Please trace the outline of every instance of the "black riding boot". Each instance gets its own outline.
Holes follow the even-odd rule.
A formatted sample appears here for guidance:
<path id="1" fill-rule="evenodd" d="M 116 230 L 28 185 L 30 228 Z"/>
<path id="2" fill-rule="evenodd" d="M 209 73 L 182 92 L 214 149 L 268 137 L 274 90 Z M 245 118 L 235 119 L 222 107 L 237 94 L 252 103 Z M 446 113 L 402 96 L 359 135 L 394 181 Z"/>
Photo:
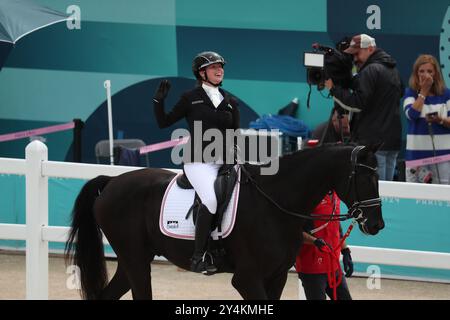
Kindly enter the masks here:
<path id="1" fill-rule="evenodd" d="M 195 232 L 195 248 L 193 256 L 191 259 L 191 271 L 208 275 L 216 272 L 217 270 L 213 263 L 213 259 L 211 255 L 206 251 L 207 249 L 208 240 L 210 236 L 212 222 L 214 215 L 210 213 L 206 206 L 200 204 L 200 208 L 196 219 Z"/>

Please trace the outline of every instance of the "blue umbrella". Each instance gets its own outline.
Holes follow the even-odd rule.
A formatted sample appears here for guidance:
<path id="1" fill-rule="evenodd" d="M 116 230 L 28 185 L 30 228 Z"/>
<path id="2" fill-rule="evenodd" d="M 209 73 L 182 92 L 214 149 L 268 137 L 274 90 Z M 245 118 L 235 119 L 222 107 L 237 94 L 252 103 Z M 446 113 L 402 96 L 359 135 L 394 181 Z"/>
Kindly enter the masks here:
<path id="1" fill-rule="evenodd" d="M 68 15 L 37 4 L 31 0 L 0 0 L 0 71 L 13 46 L 23 37 L 37 30 L 69 19 Z"/>

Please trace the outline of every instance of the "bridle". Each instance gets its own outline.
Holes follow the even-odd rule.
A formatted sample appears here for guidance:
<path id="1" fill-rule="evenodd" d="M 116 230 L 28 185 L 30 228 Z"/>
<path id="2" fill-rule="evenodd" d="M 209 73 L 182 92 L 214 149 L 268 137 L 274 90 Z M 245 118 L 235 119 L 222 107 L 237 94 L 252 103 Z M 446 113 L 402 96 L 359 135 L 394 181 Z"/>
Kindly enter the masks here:
<path id="1" fill-rule="evenodd" d="M 262 190 L 258 185 L 251 175 L 243 165 L 240 166 L 247 178 L 265 198 L 281 211 L 289 215 L 301 218 L 312 220 L 343 221 L 353 218 L 355 222 L 359 223 L 363 232 L 367 234 L 368 232 L 365 225 L 368 218 L 364 216 L 363 211 L 364 208 L 372 208 L 381 207 L 381 199 L 380 197 L 363 200 L 359 200 L 359 198 L 356 186 L 357 169 L 360 167 L 368 169 L 375 173 L 378 169 L 375 167 L 371 167 L 357 162 L 358 153 L 366 147 L 364 146 L 357 146 L 352 150 L 351 157 L 351 173 L 348 180 L 348 185 L 346 195 L 347 197 L 352 187 L 355 191 L 356 199 L 351 206 L 346 214 L 335 215 L 334 213 L 330 215 L 320 214 L 315 214 L 307 215 L 296 212 L 294 212 L 284 208 Z"/>
<path id="2" fill-rule="evenodd" d="M 358 163 L 357 160 L 358 153 L 366 147 L 364 146 L 357 146 L 352 150 L 351 157 L 351 163 L 352 169 L 349 178 L 348 188 L 346 194 L 348 196 L 351 188 L 353 187 L 356 196 L 356 200 L 351 206 L 347 214 L 360 224 L 363 233 L 368 234 L 367 229 L 365 225 L 368 218 L 364 216 L 363 211 L 364 208 L 374 208 L 381 207 L 381 199 L 380 197 L 363 200 L 359 200 L 358 190 L 356 186 L 357 168 L 360 167 L 368 169 L 375 174 L 377 171 L 377 167 L 371 167 L 361 163 Z"/>

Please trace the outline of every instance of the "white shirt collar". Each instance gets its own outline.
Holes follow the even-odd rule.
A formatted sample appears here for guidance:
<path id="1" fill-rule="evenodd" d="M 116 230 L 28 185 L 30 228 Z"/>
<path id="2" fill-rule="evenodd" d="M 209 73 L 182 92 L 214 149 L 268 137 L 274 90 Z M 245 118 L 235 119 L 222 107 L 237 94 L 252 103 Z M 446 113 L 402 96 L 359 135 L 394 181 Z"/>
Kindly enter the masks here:
<path id="1" fill-rule="evenodd" d="M 217 108 L 224 98 L 217 87 L 209 86 L 203 83 L 202 86 L 208 96 L 215 107 Z"/>
<path id="2" fill-rule="evenodd" d="M 218 87 L 215 87 L 207 85 L 204 83 L 202 83 L 202 87 L 206 92 L 208 94 L 217 94 L 221 92 L 219 90 Z"/>

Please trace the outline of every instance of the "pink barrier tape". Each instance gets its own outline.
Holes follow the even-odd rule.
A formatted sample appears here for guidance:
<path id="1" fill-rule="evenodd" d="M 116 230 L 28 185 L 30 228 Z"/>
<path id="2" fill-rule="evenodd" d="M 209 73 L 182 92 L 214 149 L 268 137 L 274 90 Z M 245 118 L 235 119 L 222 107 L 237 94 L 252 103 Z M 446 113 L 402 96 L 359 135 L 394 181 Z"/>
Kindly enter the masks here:
<path id="1" fill-rule="evenodd" d="M 33 136 L 46 134 L 61 131 L 72 129 L 76 126 L 74 122 L 69 122 L 69 123 L 41 128 L 40 128 L 29 130 L 22 131 L 14 133 L 0 135 L 0 142 L 8 141 L 25 138 Z"/>
<path id="2" fill-rule="evenodd" d="M 189 139 L 189 137 L 183 137 L 183 138 L 171 140 L 146 146 L 140 148 L 140 154 L 144 154 L 156 151 L 173 147 L 180 144 L 185 144 Z"/>
<path id="3" fill-rule="evenodd" d="M 406 167 L 411 168 L 417 167 L 423 165 L 428 165 L 435 164 L 443 162 L 450 161 L 450 154 L 448 155 L 447 155 L 432 157 L 416 160 L 406 161 L 405 163 Z"/>

